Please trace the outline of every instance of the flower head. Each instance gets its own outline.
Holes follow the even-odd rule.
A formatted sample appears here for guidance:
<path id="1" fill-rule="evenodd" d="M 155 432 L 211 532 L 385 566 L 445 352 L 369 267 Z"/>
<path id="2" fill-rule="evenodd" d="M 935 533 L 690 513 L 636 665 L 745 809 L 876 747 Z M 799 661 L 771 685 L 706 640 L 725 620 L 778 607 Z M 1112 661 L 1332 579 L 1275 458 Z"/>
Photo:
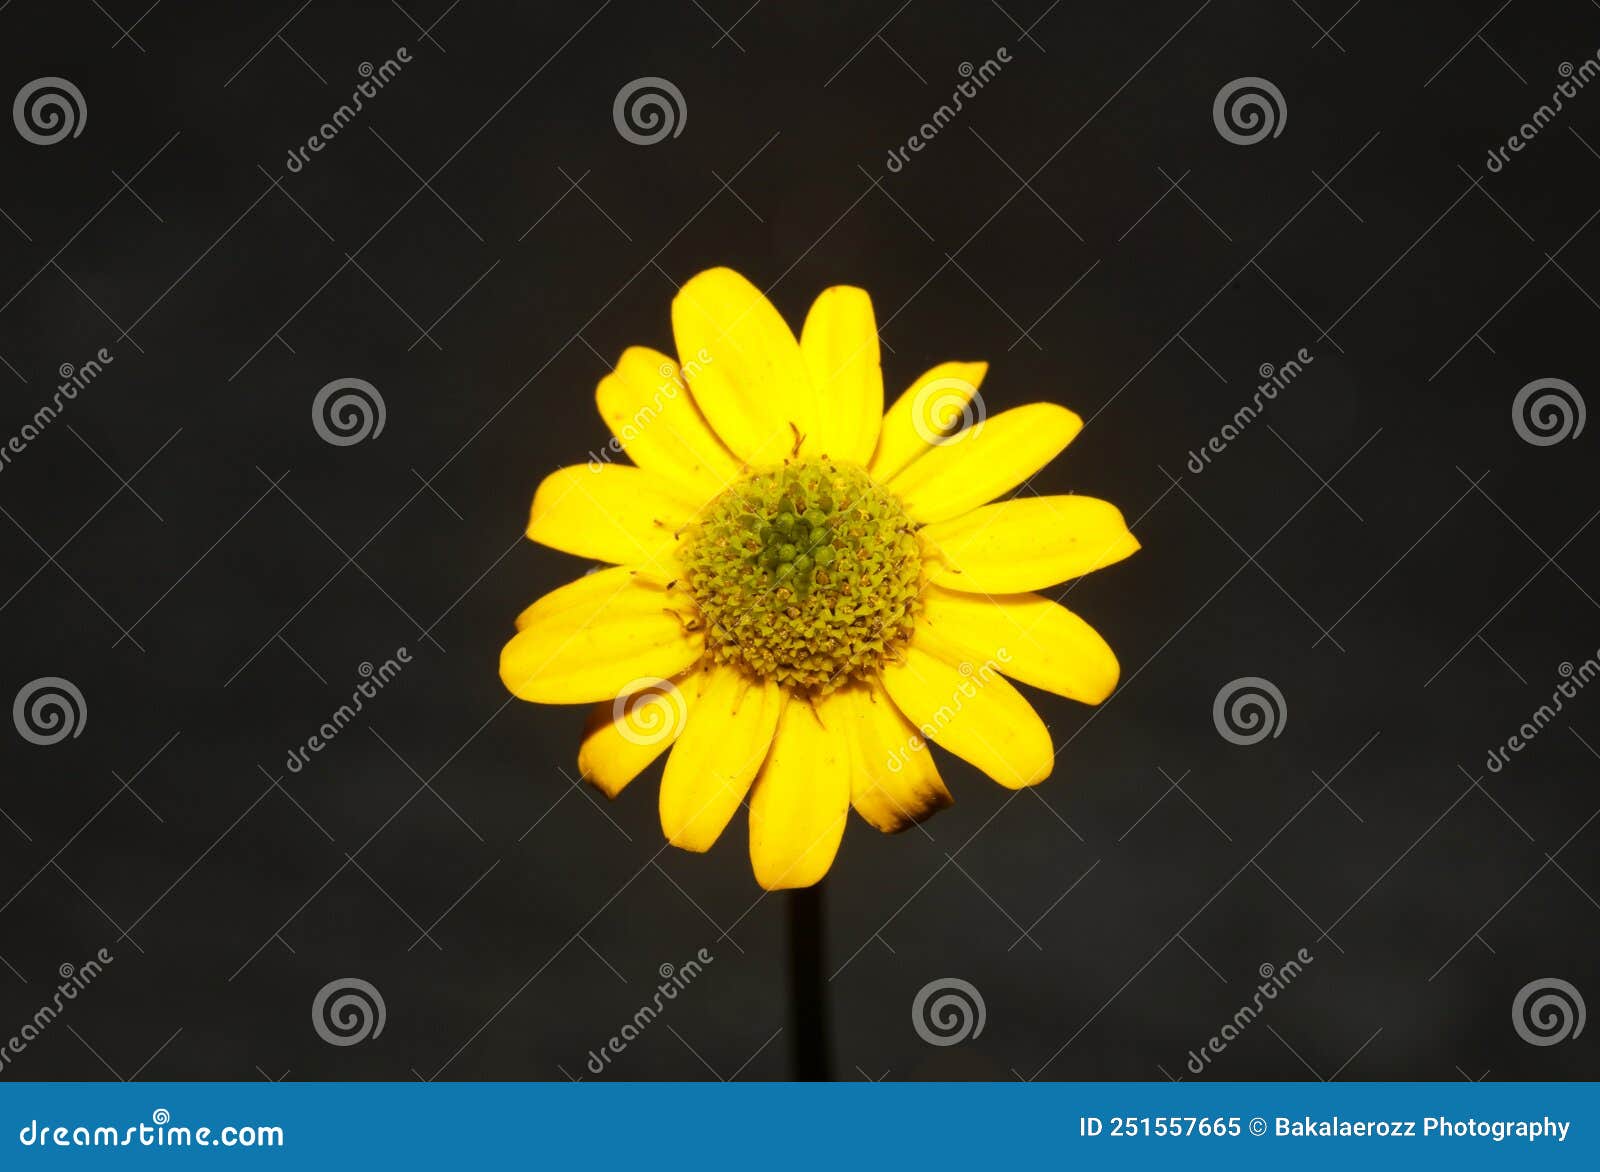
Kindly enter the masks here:
<path id="1" fill-rule="evenodd" d="M 600 458 L 550 474 L 536 490 L 527 536 L 561 551 L 610 564 L 546 595 L 524 611 L 501 657 L 501 679 L 516 697 L 543 704 L 593 704 L 578 757 L 582 776 L 613 797 L 670 748 L 659 795 L 663 833 L 677 847 L 707 851 L 749 796 L 750 853 L 757 880 L 768 889 L 813 885 L 836 855 L 850 806 L 883 832 L 900 831 L 952 802 L 928 747 L 936 743 L 1012 789 L 1049 776 L 1055 753 L 1043 720 L 1005 677 L 1092 705 L 1110 695 L 1120 672 L 1111 648 L 1085 621 L 1035 592 L 1118 561 L 1140 548 L 1116 507 L 1091 497 L 1025 495 L 1002 501 L 1067 447 L 1083 422 L 1057 404 L 1037 403 L 983 418 L 977 394 L 985 364 L 948 362 L 923 374 L 885 411 L 876 322 L 867 293 L 845 285 L 825 290 L 812 306 L 798 340 L 764 295 L 737 272 L 714 268 L 686 282 L 671 307 L 680 363 L 647 348 L 629 348 L 597 389 L 597 406 L 630 464 Z"/>

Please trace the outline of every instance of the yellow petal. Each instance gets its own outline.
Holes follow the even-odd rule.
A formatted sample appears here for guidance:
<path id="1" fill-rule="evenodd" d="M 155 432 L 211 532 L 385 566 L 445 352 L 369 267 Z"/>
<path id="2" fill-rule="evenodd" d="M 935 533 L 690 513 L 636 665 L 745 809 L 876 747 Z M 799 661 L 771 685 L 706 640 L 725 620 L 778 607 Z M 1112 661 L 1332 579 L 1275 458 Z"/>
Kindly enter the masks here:
<path id="1" fill-rule="evenodd" d="M 1083 421 L 1074 413 L 1053 403 L 1037 403 L 1009 410 L 981 421 L 929 449 L 889 482 L 888 487 L 902 500 L 912 520 L 926 524 L 954 518 L 996 498 L 1023 483 L 1056 457 L 1081 430 Z"/>
<path id="2" fill-rule="evenodd" d="M 614 566 L 593 569 L 581 578 L 563 585 L 540 597 L 515 618 L 515 628 L 519 632 L 536 620 L 564 610 L 579 610 L 592 615 L 600 606 L 632 581 L 662 586 L 632 567 Z"/>
<path id="3" fill-rule="evenodd" d="M 673 301 L 672 316 L 676 344 L 694 399 L 715 431 L 735 455 L 751 464 L 774 464 L 793 454 L 799 437 L 808 432 L 814 417 L 810 380 L 792 331 L 762 292 L 741 275 L 725 267 L 702 272 L 684 284 Z"/>
<path id="4" fill-rule="evenodd" d="M 1014 789 L 1042 782 L 1052 771 L 1054 755 L 1049 731 L 1028 702 L 990 665 L 965 661 L 919 626 L 902 663 L 885 665 L 881 682 L 896 705 L 917 726 L 921 734 L 977 767 L 1002 785 Z"/>
<path id="5" fill-rule="evenodd" d="M 754 683 L 733 667 L 720 665 L 710 669 L 691 720 L 669 756 L 659 795 L 661 824 L 666 837 L 673 845 L 695 851 L 708 851 L 738 809 L 768 754 L 784 698 L 775 682 Z"/>
<path id="6" fill-rule="evenodd" d="M 1083 703 L 1098 704 L 1111 694 L 1119 677 L 1119 663 L 1106 641 L 1082 618 L 1050 599 L 1034 594 L 987 596 L 958 593 L 930 585 L 923 591 L 924 610 L 918 620 L 965 661 L 976 664 L 993 663 L 1010 678 Z"/>
<path id="7" fill-rule="evenodd" d="M 876 451 L 868 467 L 874 478 L 882 482 L 894 476 L 935 443 L 970 410 L 968 405 L 977 394 L 987 369 L 985 362 L 945 362 L 925 372 L 889 408 L 883 419 Z"/>
<path id="8" fill-rule="evenodd" d="M 684 729 L 703 680 L 703 671 L 694 668 L 673 680 L 648 680 L 638 689 L 612 700 L 599 702 L 590 710 L 578 756 L 579 774 L 613 799 L 662 753 L 672 746 Z"/>
<path id="9" fill-rule="evenodd" d="M 613 372 L 601 380 L 596 390 L 596 405 L 615 438 L 612 454 L 619 446 L 637 466 L 678 482 L 693 494 L 709 499 L 738 474 L 739 464 L 713 432 L 688 391 L 677 363 L 666 354 L 644 347 L 631 347 L 621 355 Z"/>
<path id="10" fill-rule="evenodd" d="M 536 491 L 527 532 L 528 538 L 556 549 L 582 557 L 621 565 L 657 562 L 675 547 L 677 531 L 693 516 L 699 504 L 667 480 L 645 470 L 626 465 L 598 464 L 563 468 L 547 476 Z"/>
<path id="11" fill-rule="evenodd" d="M 1090 572 L 1126 558 L 1140 548 L 1118 509 L 1107 502 L 1087 496 L 1069 495 L 1044 497 L 1030 496 L 983 506 L 952 520 L 923 527 L 928 580 L 963 592 L 1014 593 L 1040 589 Z"/>
<path id="12" fill-rule="evenodd" d="M 817 702 L 817 710 L 827 731 L 849 744 L 851 804 L 866 821 L 885 833 L 901 831 L 951 804 L 953 800 L 941 779 L 926 742 L 875 681 L 843 687 Z"/>
<path id="13" fill-rule="evenodd" d="M 849 765 L 843 742 L 824 728 L 808 700 L 791 696 L 784 705 L 769 757 L 755 785 L 750 808 L 750 853 L 756 881 L 766 890 L 811 886 L 826 876 L 843 834 L 850 797 Z"/>
<path id="14" fill-rule="evenodd" d="M 828 288 L 814 301 L 801 331 L 800 348 L 810 374 L 816 406 L 812 429 L 801 449 L 802 456 L 823 455 L 863 465 L 871 458 L 877 442 L 883 409 L 883 385 L 878 334 L 872 304 L 866 291 L 846 285 Z"/>
<path id="15" fill-rule="evenodd" d="M 682 618 L 673 609 L 674 597 L 621 567 L 582 578 L 541 599 L 519 617 L 519 631 L 501 651 L 500 672 L 503 683 L 516 697 L 537 703 L 560 704 L 610 700 L 647 678 L 671 678 L 692 665 L 703 651 L 703 635 L 686 631 Z"/>

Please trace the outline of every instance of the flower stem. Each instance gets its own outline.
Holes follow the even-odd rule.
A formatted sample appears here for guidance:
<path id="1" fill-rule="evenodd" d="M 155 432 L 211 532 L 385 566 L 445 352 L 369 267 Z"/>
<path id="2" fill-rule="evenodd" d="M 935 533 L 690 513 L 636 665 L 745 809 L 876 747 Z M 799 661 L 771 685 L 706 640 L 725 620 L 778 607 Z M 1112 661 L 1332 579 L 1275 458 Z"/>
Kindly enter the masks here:
<path id="1" fill-rule="evenodd" d="M 829 1028 L 824 973 L 824 934 L 825 917 L 823 885 L 793 890 L 789 895 L 788 907 L 792 1022 L 795 1077 L 797 1081 L 832 1081 L 828 1032 Z"/>

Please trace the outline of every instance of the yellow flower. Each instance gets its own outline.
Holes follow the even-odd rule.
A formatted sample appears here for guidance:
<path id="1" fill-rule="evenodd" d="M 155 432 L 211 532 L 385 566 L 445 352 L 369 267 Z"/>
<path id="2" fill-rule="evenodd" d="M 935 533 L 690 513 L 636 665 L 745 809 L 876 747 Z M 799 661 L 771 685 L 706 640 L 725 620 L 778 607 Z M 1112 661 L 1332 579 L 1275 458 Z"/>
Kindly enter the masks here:
<path id="1" fill-rule="evenodd" d="M 882 832 L 899 831 L 952 802 L 926 743 L 931 740 L 1012 789 L 1039 783 L 1051 773 L 1055 752 L 1045 723 L 1006 678 L 1096 705 L 1114 689 L 1120 670 L 1110 647 L 1084 620 L 1037 591 L 1121 560 L 1140 548 L 1117 508 L 1093 497 L 1027 495 L 991 504 L 1045 467 L 1083 427 L 1065 407 L 1037 402 L 984 419 L 976 395 L 986 364 L 947 362 L 923 374 L 885 411 L 877 329 L 869 295 L 846 285 L 827 289 L 814 302 L 798 339 L 757 287 L 727 268 L 700 273 L 681 288 L 671 307 L 680 364 L 653 349 L 629 348 L 597 389 L 597 407 L 616 438 L 601 458 L 550 474 L 536 490 L 527 535 L 538 543 L 609 565 L 543 596 L 517 618 L 518 633 L 501 652 L 500 677 L 515 697 L 543 704 L 593 704 L 578 757 L 581 774 L 612 798 L 670 746 L 659 797 L 663 833 L 674 846 L 707 851 L 749 795 L 750 852 L 756 879 L 767 890 L 818 883 L 835 858 L 850 806 Z"/>

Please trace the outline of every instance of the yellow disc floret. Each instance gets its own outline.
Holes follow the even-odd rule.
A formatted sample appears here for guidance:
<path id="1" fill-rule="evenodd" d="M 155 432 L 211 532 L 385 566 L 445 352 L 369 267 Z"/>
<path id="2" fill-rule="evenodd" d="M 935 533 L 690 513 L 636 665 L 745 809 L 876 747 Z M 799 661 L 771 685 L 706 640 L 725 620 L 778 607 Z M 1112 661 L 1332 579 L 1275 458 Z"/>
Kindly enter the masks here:
<path id="1" fill-rule="evenodd" d="M 900 502 L 858 467 L 819 458 L 755 471 L 711 501 L 686 534 L 682 556 L 686 585 L 702 620 L 708 654 L 755 677 L 823 695 L 850 681 L 873 674 L 911 634 L 920 603 L 921 559 L 918 537 Z"/>

